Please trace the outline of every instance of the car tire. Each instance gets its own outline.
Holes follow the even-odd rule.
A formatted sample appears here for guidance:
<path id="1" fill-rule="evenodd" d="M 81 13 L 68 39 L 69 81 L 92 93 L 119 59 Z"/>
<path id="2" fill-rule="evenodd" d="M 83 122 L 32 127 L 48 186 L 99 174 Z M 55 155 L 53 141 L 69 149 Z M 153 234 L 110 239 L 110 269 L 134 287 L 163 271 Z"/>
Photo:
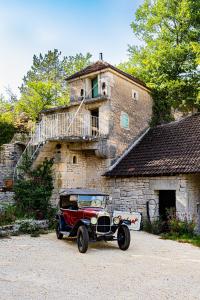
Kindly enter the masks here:
<path id="1" fill-rule="evenodd" d="M 79 227 L 77 233 L 77 241 L 78 249 L 80 253 L 85 253 L 87 251 L 89 242 L 89 236 L 88 231 L 86 227 L 82 225 L 82 226 Z"/>
<path id="2" fill-rule="evenodd" d="M 61 239 L 60 240 L 63 238 L 63 234 L 60 232 L 60 228 L 59 221 L 56 226 L 56 233 L 57 239 Z"/>
<path id="3" fill-rule="evenodd" d="M 130 232 L 129 228 L 125 225 L 121 225 L 118 230 L 117 237 L 118 245 L 120 249 L 124 251 L 128 249 L 130 244 Z"/>

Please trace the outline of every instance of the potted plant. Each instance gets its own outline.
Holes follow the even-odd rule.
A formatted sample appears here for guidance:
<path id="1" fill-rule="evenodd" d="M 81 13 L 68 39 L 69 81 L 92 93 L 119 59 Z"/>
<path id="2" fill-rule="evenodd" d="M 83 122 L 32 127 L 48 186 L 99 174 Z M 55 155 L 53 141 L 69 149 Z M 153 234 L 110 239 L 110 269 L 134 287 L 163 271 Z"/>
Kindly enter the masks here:
<path id="1" fill-rule="evenodd" d="M 7 187 L 5 188 L 9 190 L 13 188 L 13 180 L 12 176 L 8 176 L 4 178 L 4 186 Z"/>

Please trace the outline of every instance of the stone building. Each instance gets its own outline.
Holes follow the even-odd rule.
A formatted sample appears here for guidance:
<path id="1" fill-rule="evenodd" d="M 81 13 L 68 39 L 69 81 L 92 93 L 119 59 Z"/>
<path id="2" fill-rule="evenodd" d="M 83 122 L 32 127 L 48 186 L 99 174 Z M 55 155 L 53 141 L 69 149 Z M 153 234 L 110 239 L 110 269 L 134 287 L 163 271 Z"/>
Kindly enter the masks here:
<path id="1" fill-rule="evenodd" d="M 151 219 L 156 218 L 159 216 L 166 217 L 166 209 L 175 209 L 177 214 L 183 219 L 186 215 L 188 219 L 196 218 L 198 231 L 200 232 L 200 113 L 199 113 L 171 123 L 150 129 L 141 139 L 135 141 L 133 145 L 120 158 L 110 169 L 106 174 L 107 180 L 107 187 L 112 197 L 112 209 L 140 211 L 145 217 L 148 213 Z"/>
<path id="2" fill-rule="evenodd" d="M 13 202 L 13 193 L 10 191 L 6 190 L 5 185 L 5 180 L 9 178 L 10 179 L 14 178 L 13 177 L 14 169 L 22 153 L 25 148 L 24 144 L 20 142 L 14 142 L 9 144 L 5 144 L 0 147 L 0 208 L 2 202 Z"/>
<path id="3" fill-rule="evenodd" d="M 109 168 L 113 162 L 127 148 L 131 141 L 148 128 L 152 113 L 152 101 L 149 90 L 143 82 L 103 61 L 99 61 L 86 68 L 68 78 L 67 79 L 70 89 L 70 102 L 68 106 L 49 109 L 41 112 L 41 120 L 31 140 L 27 149 L 34 159 L 33 166 L 34 168 L 46 158 L 54 158 L 54 185 L 55 189 L 54 197 L 56 198 L 60 190 L 68 187 L 73 188 L 79 187 L 96 188 L 105 188 L 105 183 L 106 179 L 102 176 Z"/>

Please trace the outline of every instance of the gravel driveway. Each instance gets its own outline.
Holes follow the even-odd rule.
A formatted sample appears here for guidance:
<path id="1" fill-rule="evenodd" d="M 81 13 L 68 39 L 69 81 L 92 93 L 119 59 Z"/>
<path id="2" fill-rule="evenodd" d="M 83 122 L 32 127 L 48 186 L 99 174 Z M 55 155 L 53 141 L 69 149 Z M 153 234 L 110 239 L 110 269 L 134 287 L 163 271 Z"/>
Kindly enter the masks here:
<path id="1" fill-rule="evenodd" d="M 128 251 L 124 252 L 118 249 L 116 243 L 100 243 L 92 244 L 86 254 L 79 254 L 75 241 L 57 240 L 54 233 L 43 235 L 39 238 L 33 238 L 26 236 L 12 237 L 12 239 L 0 239 L 0 300 L 8 300 L 17 299 L 22 300 L 27 299 L 60 299 L 135 299 L 200 299 L 200 249 L 187 244 L 182 244 L 172 241 L 161 240 L 157 237 L 143 232 L 132 232 L 132 239 L 131 246 Z"/>

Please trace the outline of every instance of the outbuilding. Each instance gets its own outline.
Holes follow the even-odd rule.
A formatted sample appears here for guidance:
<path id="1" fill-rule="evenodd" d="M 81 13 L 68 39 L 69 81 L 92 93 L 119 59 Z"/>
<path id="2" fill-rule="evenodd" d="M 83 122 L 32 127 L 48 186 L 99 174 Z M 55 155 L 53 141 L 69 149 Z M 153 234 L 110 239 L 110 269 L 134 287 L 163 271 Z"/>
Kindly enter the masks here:
<path id="1" fill-rule="evenodd" d="M 149 129 L 143 137 L 136 140 L 122 156 L 116 162 L 105 175 L 107 178 L 107 184 L 112 196 L 112 208 L 122 210 L 131 210 L 138 211 L 145 215 L 149 214 L 151 220 L 160 216 L 165 216 L 166 209 L 175 209 L 180 218 L 195 218 L 198 230 L 200 233 L 200 112 L 180 120 Z"/>

